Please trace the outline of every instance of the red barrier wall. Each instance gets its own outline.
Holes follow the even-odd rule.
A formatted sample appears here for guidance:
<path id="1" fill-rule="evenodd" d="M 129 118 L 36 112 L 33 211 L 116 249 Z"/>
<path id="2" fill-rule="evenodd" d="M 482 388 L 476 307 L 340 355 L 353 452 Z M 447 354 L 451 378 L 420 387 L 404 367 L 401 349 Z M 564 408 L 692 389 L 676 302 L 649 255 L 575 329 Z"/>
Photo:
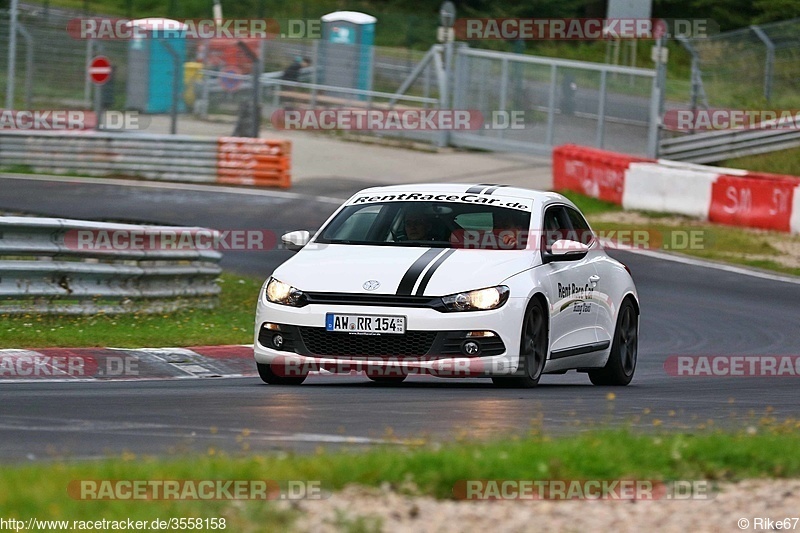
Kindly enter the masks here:
<path id="1" fill-rule="evenodd" d="M 553 149 L 553 186 L 555 190 L 569 190 L 610 202 L 621 205 L 624 188 L 625 172 L 632 162 L 655 162 L 654 160 L 592 148 L 575 145 L 564 145 Z"/>
<path id="2" fill-rule="evenodd" d="M 746 176 L 721 175 L 712 186 L 712 198 L 709 210 L 709 221 L 730 225 L 751 227 L 789 232 L 795 189 L 800 183 L 800 178 L 768 174 L 750 173 Z"/>

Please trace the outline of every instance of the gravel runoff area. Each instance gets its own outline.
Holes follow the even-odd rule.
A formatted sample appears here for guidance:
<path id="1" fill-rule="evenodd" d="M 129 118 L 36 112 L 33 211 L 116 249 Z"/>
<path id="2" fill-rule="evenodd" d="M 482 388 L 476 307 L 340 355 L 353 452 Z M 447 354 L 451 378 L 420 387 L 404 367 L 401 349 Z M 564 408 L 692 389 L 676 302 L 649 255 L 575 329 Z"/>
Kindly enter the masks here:
<path id="1" fill-rule="evenodd" d="M 676 500 L 568 501 L 454 501 L 399 494 L 388 488 L 369 488 L 350 486 L 326 499 L 313 501 L 279 502 L 281 506 L 299 511 L 300 515 L 293 529 L 297 531 L 331 532 L 344 531 L 423 532 L 478 531 L 513 532 L 545 531 L 562 532 L 602 531 L 627 532 L 652 531 L 681 533 L 698 532 L 766 531 L 780 529 L 800 531 L 800 520 L 790 520 L 800 517 L 800 480 L 748 480 L 717 485 L 718 492 L 706 500 L 680 501 Z M 776 521 L 788 518 L 789 527 L 770 525 L 765 519 Z"/>

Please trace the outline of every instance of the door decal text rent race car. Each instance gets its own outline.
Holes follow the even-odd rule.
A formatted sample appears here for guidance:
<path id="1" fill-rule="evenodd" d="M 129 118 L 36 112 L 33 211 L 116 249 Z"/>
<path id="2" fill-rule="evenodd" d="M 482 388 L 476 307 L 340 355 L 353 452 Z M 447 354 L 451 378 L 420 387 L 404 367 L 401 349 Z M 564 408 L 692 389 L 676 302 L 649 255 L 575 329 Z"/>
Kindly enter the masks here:
<path id="1" fill-rule="evenodd" d="M 439 194 L 419 193 L 399 193 L 395 194 L 389 194 L 372 196 L 366 195 L 355 197 L 348 203 L 352 205 L 399 201 L 413 201 L 430 202 L 434 201 L 443 202 L 457 202 L 473 204 L 487 205 L 525 211 L 530 211 L 532 207 L 532 201 L 524 199 L 503 199 L 476 194 L 453 194 L 443 193 Z"/>

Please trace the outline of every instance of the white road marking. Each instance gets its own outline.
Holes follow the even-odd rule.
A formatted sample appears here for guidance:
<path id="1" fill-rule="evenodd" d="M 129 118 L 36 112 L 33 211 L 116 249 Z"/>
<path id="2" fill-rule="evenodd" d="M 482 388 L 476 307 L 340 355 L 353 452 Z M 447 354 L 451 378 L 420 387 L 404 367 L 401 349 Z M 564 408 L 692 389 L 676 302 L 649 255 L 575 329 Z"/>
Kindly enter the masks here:
<path id="1" fill-rule="evenodd" d="M 133 187 L 219 193 L 267 197 L 294 200 L 311 200 L 316 202 L 340 205 L 347 199 L 318 195 L 310 195 L 298 193 L 260 189 L 224 186 L 223 185 L 148 181 L 142 181 L 108 178 L 95 178 L 49 175 L 35 175 L 4 173 L 0 173 L 0 178 L 28 181 L 44 181 L 104 185 L 113 185 Z"/>

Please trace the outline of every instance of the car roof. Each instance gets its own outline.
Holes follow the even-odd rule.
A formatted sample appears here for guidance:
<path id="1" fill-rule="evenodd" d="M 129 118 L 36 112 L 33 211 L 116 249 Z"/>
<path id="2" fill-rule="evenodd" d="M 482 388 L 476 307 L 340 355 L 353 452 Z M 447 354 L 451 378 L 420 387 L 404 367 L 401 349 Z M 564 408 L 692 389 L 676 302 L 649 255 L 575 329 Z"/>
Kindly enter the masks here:
<path id="1" fill-rule="evenodd" d="M 554 192 L 529 189 L 506 185 L 484 183 L 480 184 L 458 183 L 419 183 L 417 184 L 395 185 L 366 188 L 360 191 L 355 195 L 370 194 L 399 193 L 415 192 L 420 193 L 438 193 L 461 194 L 469 193 L 478 194 L 489 194 L 493 196 L 519 198 L 533 200 L 534 205 L 539 204 L 539 206 L 554 202 L 564 202 L 572 206 L 572 202 L 562 195 Z"/>

